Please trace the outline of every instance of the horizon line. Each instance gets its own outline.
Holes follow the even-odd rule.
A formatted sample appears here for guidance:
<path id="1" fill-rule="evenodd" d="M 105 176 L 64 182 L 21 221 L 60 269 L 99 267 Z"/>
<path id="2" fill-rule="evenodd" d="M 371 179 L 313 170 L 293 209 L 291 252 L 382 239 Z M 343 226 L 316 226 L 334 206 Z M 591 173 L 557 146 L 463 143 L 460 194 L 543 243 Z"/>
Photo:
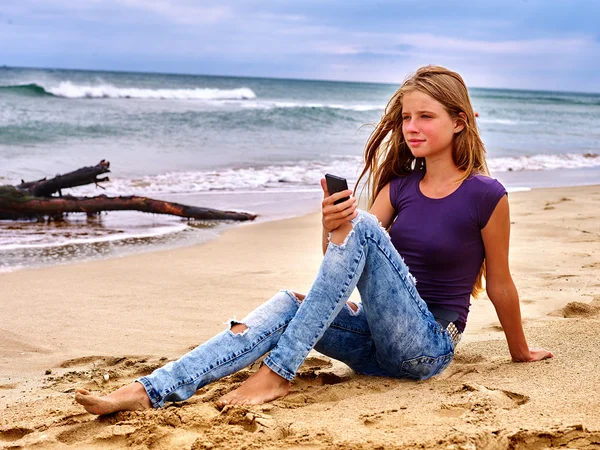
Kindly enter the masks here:
<path id="1" fill-rule="evenodd" d="M 127 74 L 168 75 L 177 76 L 194 76 L 203 77 L 226 78 L 269 80 L 295 81 L 308 82 L 342 83 L 351 84 L 368 84 L 394 86 L 400 86 L 402 82 L 397 83 L 387 82 L 364 81 L 312 78 L 303 78 L 247 75 L 208 74 L 184 72 L 163 72 L 159 71 L 153 72 L 145 70 L 102 69 L 87 69 L 68 67 L 50 67 L 28 66 L 14 66 L 2 64 L 0 69 L 52 70 L 88 72 L 118 73 Z M 467 89 L 500 90 L 538 92 L 546 92 L 576 94 L 583 94 L 600 95 L 600 91 L 596 92 L 569 90 L 556 90 L 530 89 L 503 87 L 490 87 L 472 86 Z"/>

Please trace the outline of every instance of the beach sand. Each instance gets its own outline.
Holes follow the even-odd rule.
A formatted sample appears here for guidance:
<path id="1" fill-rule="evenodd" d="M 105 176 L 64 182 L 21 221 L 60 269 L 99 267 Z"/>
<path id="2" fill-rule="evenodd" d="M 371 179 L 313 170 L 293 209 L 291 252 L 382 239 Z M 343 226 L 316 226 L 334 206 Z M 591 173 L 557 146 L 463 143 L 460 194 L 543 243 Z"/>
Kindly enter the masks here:
<path id="1" fill-rule="evenodd" d="M 465 335 L 449 368 L 436 378 L 422 382 L 360 376 L 352 373 L 346 366 L 313 352 L 302 367 L 289 396 L 264 406 L 217 409 L 212 402 L 246 378 L 253 367 L 204 388 L 188 401 L 158 410 L 119 413 L 99 418 L 88 414 L 71 398 L 75 388 L 84 387 L 99 393 L 107 393 L 183 353 L 225 328 L 228 318 L 240 318 L 284 287 L 306 293 L 321 259 L 320 215 L 316 214 L 285 221 L 242 225 L 205 244 L 195 247 L 0 274 L 0 448 L 75 449 L 117 448 L 188 449 L 265 449 L 286 448 L 391 449 L 418 448 L 487 449 L 600 448 L 600 186 L 541 189 L 509 194 L 512 214 L 511 269 L 520 294 L 526 334 L 530 344 L 552 350 L 556 358 L 538 363 L 512 363 L 493 307 L 487 298 L 474 300 Z"/>

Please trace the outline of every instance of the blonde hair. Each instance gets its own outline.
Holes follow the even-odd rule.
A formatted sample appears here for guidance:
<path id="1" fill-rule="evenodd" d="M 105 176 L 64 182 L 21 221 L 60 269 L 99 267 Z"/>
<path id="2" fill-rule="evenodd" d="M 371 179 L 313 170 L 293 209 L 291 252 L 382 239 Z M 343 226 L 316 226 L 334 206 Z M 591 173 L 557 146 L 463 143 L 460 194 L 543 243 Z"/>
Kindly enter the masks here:
<path id="1" fill-rule="evenodd" d="M 460 75 L 443 67 L 430 65 L 422 67 L 414 74 L 408 77 L 388 102 L 381 119 L 368 139 L 365 150 L 365 166 L 358 179 L 357 186 L 366 176 L 365 187 L 369 195 L 369 208 L 381 190 L 396 176 L 402 176 L 416 170 L 426 170 L 425 159 L 413 156 L 404 138 L 402 130 L 402 101 L 405 93 L 413 91 L 422 92 L 440 103 L 451 117 L 462 122 L 464 128 L 454 135 L 452 154 L 453 162 L 463 173 L 459 183 L 475 173 L 489 176 L 485 155 L 485 147 L 479 135 L 474 112 L 465 83 Z M 483 290 L 483 278 L 485 274 L 485 259 L 471 293 L 476 298 Z"/>

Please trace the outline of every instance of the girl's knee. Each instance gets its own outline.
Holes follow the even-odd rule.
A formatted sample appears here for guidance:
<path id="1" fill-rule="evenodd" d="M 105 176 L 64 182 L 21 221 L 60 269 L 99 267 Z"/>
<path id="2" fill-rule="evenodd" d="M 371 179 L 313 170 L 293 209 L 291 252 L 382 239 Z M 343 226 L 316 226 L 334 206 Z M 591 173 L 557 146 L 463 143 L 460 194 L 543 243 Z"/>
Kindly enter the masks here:
<path id="1" fill-rule="evenodd" d="M 286 294 L 299 305 L 305 299 L 306 295 L 290 290 L 282 290 L 281 292 Z"/>
<path id="2" fill-rule="evenodd" d="M 295 296 L 298 301 L 298 302 L 302 302 L 305 299 L 306 295 L 299 293 L 298 293 L 294 291 L 289 291 Z"/>
<path id="3" fill-rule="evenodd" d="M 342 245 L 347 237 L 353 229 L 353 224 L 349 222 L 341 225 L 331 233 L 329 241 L 337 245 Z"/>

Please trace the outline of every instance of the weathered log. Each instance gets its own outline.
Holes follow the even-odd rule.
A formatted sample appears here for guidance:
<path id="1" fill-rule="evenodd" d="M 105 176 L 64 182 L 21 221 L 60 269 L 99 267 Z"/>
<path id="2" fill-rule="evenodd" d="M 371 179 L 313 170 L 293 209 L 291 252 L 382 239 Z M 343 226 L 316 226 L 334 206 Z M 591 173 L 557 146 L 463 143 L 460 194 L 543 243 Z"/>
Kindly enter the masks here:
<path id="1" fill-rule="evenodd" d="M 23 182 L 17 188 L 23 190 L 27 190 L 33 197 L 49 197 L 58 192 L 60 194 L 62 189 L 80 186 L 94 183 L 98 185 L 99 183 L 109 181 L 109 177 L 98 178 L 98 175 L 110 172 L 110 161 L 101 160 L 96 166 L 90 166 L 81 168 L 63 175 L 59 175 L 50 179 L 45 178 L 37 181 L 29 182 Z"/>
<path id="2" fill-rule="evenodd" d="M 6 214 L 6 218 L 11 219 L 24 217 L 33 218 L 40 216 L 54 216 L 66 213 L 80 212 L 90 214 L 113 210 L 132 210 L 158 214 L 165 214 L 202 220 L 235 220 L 240 221 L 253 220 L 258 216 L 254 214 L 231 211 L 224 211 L 208 208 L 191 206 L 136 196 L 109 197 L 104 195 L 93 197 L 83 197 L 65 196 L 58 198 L 37 198 L 12 186 L 0 186 L 0 214 Z"/>
<path id="3" fill-rule="evenodd" d="M 29 182 L 23 182 L 17 186 L 0 186 L 0 220 L 41 219 L 46 216 L 54 218 L 61 218 L 64 213 L 82 212 L 91 215 L 102 211 L 119 210 L 133 210 L 151 213 L 173 215 L 188 218 L 203 220 L 235 220 L 242 221 L 255 219 L 257 215 L 232 211 L 224 211 L 208 208 L 185 205 L 136 196 L 108 197 L 104 195 L 93 197 L 62 196 L 61 189 L 109 181 L 109 177 L 97 178 L 101 174 L 110 172 L 110 162 L 102 160 L 95 166 L 84 167 L 72 172 L 49 179 L 45 179 Z M 58 192 L 60 197 L 51 197 Z"/>

